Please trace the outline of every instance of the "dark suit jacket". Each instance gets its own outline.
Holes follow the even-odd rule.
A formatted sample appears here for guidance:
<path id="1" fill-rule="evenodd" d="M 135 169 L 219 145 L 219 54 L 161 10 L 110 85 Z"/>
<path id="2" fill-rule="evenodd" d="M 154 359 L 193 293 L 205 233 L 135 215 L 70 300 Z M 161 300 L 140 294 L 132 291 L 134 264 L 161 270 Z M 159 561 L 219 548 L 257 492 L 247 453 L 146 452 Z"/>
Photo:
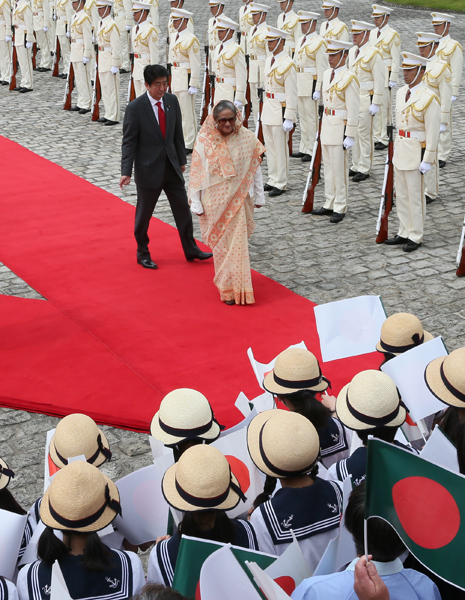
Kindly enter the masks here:
<path id="1" fill-rule="evenodd" d="M 175 95 L 168 93 L 163 96 L 166 120 L 166 139 L 162 134 L 151 104 L 146 92 L 127 105 L 124 118 L 123 129 L 121 176 L 131 176 L 134 164 L 135 183 L 139 186 L 146 189 L 156 189 L 162 184 L 165 171 L 165 160 L 169 160 L 178 174 L 183 178 L 180 167 L 187 163 L 182 127 L 182 118 L 179 103 Z"/>

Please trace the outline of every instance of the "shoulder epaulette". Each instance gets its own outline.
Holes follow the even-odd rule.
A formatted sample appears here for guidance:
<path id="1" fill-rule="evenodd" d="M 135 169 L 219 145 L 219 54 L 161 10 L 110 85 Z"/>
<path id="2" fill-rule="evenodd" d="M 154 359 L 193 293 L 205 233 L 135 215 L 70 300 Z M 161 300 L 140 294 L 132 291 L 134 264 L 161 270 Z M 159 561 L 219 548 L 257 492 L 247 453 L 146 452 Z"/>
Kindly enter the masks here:
<path id="1" fill-rule="evenodd" d="M 369 62 L 374 58 L 377 53 L 381 56 L 381 54 L 379 50 L 376 46 L 372 46 L 371 45 L 362 58 L 361 61 L 365 64 Z"/>
<path id="2" fill-rule="evenodd" d="M 195 35 L 190 33 L 190 35 L 189 36 L 185 36 L 180 43 L 182 50 L 186 51 L 188 50 L 195 44 L 196 44 L 198 48 L 200 45 L 198 40 Z"/>
<path id="3" fill-rule="evenodd" d="M 280 77 L 284 75 L 292 68 L 296 69 L 297 68 L 294 62 L 290 57 L 286 56 L 279 64 L 275 69 L 278 76 L 280 76 Z"/>
<path id="4" fill-rule="evenodd" d="M 431 76 L 432 78 L 437 79 L 445 72 L 443 71 L 450 71 L 450 67 L 448 63 L 447 62 L 440 59 L 436 60 L 431 69 L 425 73 L 427 76 Z"/>
<path id="5" fill-rule="evenodd" d="M 397 38 L 396 45 L 400 45 L 400 37 L 398 33 L 394 29 L 390 29 L 389 34 L 382 39 L 381 43 L 385 45 L 389 45 L 394 39 L 395 38 Z"/>
<path id="6" fill-rule="evenodd" d="M 74 22 L 75 24 L 79 25 L 83 24 L 86 20 L 91 21 L 91 19 L 89 15 L 84 11 L 82 15 Z"/>
<path id="7" fill-rule="evenodd" d="M 354 80 L 356 81 L 357 85 L 359 85 L 359 83 L 358 79 L 355 74 L 347 70 L 340 81 L 337 82 L 335 86 L 337 91 L 343 91 L 348 87 L 350 83 Z"/>
<path id="8" fill-rule="evenodd" d="M 439 97 L 432 91 L 428 87 L 424 87 L 421 94 L 419 99 L 413 103 L 413 107 L 418 111 L 421 112 L 426 110 L 435 99 L 440 105 Z"/>
<path id="9" fill-rule="evenodd" d="M 309 44 L 304 47 L 306 51 L 307 55 L 312 54 L 318 51 L 323 44 L 326 46 L 326 41 L 320 36 L 319 35 L 317 39 L 316 37 L 316 45 L 313 45 Z"/>
<path id="10" fill-rule="evenodd" d="M 150 26 L 145 28 L 138 37 L 144 41 L 151 35 L 155 32 L 158 40 L 159 31 L 152 23 Z"/>
<path id="11" fill-rule="evenodd" d="M 17 15 L 21 14 L 28 8 L 32 10 L 30 6 L 27 2 L 23 2 L 23 3 L 18 4 L 14 11 Z"/>
<path id="12" fill-rule="evenodd" d="M 456 49 L 458 46 L 462 51 L 462 48 L 459 42 L 451 39 L 447 43 L 444 47 L 444 48 L 439 51 L 439 53 L 444 55 L 446 56 L 450 56 Z"/>
<path id="13" fill-rule="evenodd" d="M 225 58 L 229 60 L 233 58 L 237 55 L 236 54 L 240 52 L 244 53 L 243 49 L 236 43 L 235 43 L 226 48 L 225 52 L 223 54 Z"/>
<path id="14" fill-rule="evenodd" d="M 283 30 L 286 31 L 290 31 L 294 29 L 297 25 L 299 23 L 299 19 L 298 15 L 294 15 L 289 21 L 283 25 Z"/>
<path id="15" fill-rule="evenodd" d="M 343 31 L 345 29 L 349 30 L 348 29 L 347 25 L 343 22 L 341 21 L 339 25 L 339 26 L 334 27 L 331 31 L 331 32 L 336 34 L 337 35 Z"/>

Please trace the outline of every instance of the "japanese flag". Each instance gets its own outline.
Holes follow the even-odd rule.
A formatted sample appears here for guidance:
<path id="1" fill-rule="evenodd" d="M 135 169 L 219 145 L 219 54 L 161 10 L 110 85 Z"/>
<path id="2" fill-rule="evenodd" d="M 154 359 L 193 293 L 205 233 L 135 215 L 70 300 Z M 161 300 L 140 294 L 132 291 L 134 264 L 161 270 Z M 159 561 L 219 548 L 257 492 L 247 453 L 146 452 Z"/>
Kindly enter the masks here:
<path id="1" fill-rule="evenodd" d="M 279 556 L 275 562 L 265 569 L 265 573 L 290 596 L 299 584 L 304 580 L 312 576 L 312 573 L 303 555 L 298 542 L 294 536 L 294 540 L 288 547 L 283 554 Z"/>

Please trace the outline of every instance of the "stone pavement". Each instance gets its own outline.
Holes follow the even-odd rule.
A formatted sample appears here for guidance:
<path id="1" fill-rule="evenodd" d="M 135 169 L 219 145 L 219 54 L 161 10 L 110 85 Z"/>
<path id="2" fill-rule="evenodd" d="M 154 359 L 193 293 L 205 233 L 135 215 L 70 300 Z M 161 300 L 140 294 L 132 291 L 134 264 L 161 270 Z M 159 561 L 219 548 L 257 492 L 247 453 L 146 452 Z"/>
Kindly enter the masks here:
<path id="1" fill-rule="evenodd" d="M 465 279 L 455 277 L 455 259 L 464 211 L 463 194 L 465 179 L 462 163 L 465 147 L 465 96 L 463 92 L 454 107 L 454 149 L 446 168 L 441 171 L 440 199 L 428 207 L 425 242 L 418 251 L 408 255 L 397 248 L 375 245 L 375 229 L 383 177 L 385 153 L 376 151 L 372 175 L 365 183 L 350 183 L 350 202 L 347 217 L 341 224 L 331 225 L 328 219 L 301 214 L 301 202 L 307 171 L 299 160 L 291 159 L 291 183 L 286 194 L 276 199 L 267 199 L 267 206 L 256 212 L 257 227 L 250 244 L 252 267 L 318 304 L 364 294 L 381 294 L 388 315 L 402 310 L 417 314 L 428 331 L 443 336 L 450 351 L 465 345 Z M 47 74 L 34 74 L 34 93 L 21 95 L 8 92 L 6 87 L 0 87 L 0 130 L 2 134 L 130 203 L 135 204 L 135 185 L 122 193 L 118 188 L 122 126 L 103 128 L 85 116 L 61 110 L 65 83 Z M 0 408 L 0 454 L 17 474 L 10 487 L 26 508 L 43 492 L 43 448 L 46 431 L 57 423 L 58 419 Z M 114 479 L 152 462 L 147 435 L 105 427 L 115 458 L 101 470 Z M 395 7 L 391 23 L 401 34 L 403 50 L 415 51 L 415 31 L 430 30 L 429 11 Z M 0 262 L 0 293 L 30 298 L 42 297 L 35 291 Z M 209 13 L 206 1 L 186 0 L 185 8 L 195 11 L 196 33 L 202 43 Z M 370 20 L 371 2 L 353 0 L 341 12 L 341 18 L 348 23 L 351 18 Z M 465 15 L 458 15 L 451 34 L 465 45 Z M 168 203 L 161 199 L 155 216 L 169 223 L 173 223 Z M 236 18 L 240 0 L 228 0 L 228 16 Z M 160 24 L 167 25 L 168 3 L 164 1 L 160 13 Z M 323 201 L 323 185 L 319 184 L 315 196 L 315 206 L 320 207 Z M 121 95 L 124 108 L 128 75 L 122 75 Z M 268 21 L 273 24 L 278 14 L 278 6 L 274 1 Z M 390 218 L 390 233 L 396 232 L 396 216 Z M 304 7 L 319 11 L 319 2 Z M 305 6 L 297 0 L 295 10 Z M 159 57 L 166 56 L 162 45 Z M 298 129 L 295 136 L 295 148 L 298 144 Z M 197 238 L 200 231 L 195 223 Z"/>

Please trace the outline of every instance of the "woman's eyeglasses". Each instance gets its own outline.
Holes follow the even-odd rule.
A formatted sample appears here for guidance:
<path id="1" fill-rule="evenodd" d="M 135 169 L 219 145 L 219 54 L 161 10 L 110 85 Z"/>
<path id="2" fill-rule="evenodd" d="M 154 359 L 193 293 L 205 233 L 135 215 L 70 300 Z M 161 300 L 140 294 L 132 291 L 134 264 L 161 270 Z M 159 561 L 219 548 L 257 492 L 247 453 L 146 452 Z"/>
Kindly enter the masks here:
<path id="1" fill-rule="evenodd" d="M 234 125 L 236 120 L 236 116 L 229 118 L 221 118 L 217 120 L 217 123 L 224 125 L 229 122 L 232 125 Z"/>

